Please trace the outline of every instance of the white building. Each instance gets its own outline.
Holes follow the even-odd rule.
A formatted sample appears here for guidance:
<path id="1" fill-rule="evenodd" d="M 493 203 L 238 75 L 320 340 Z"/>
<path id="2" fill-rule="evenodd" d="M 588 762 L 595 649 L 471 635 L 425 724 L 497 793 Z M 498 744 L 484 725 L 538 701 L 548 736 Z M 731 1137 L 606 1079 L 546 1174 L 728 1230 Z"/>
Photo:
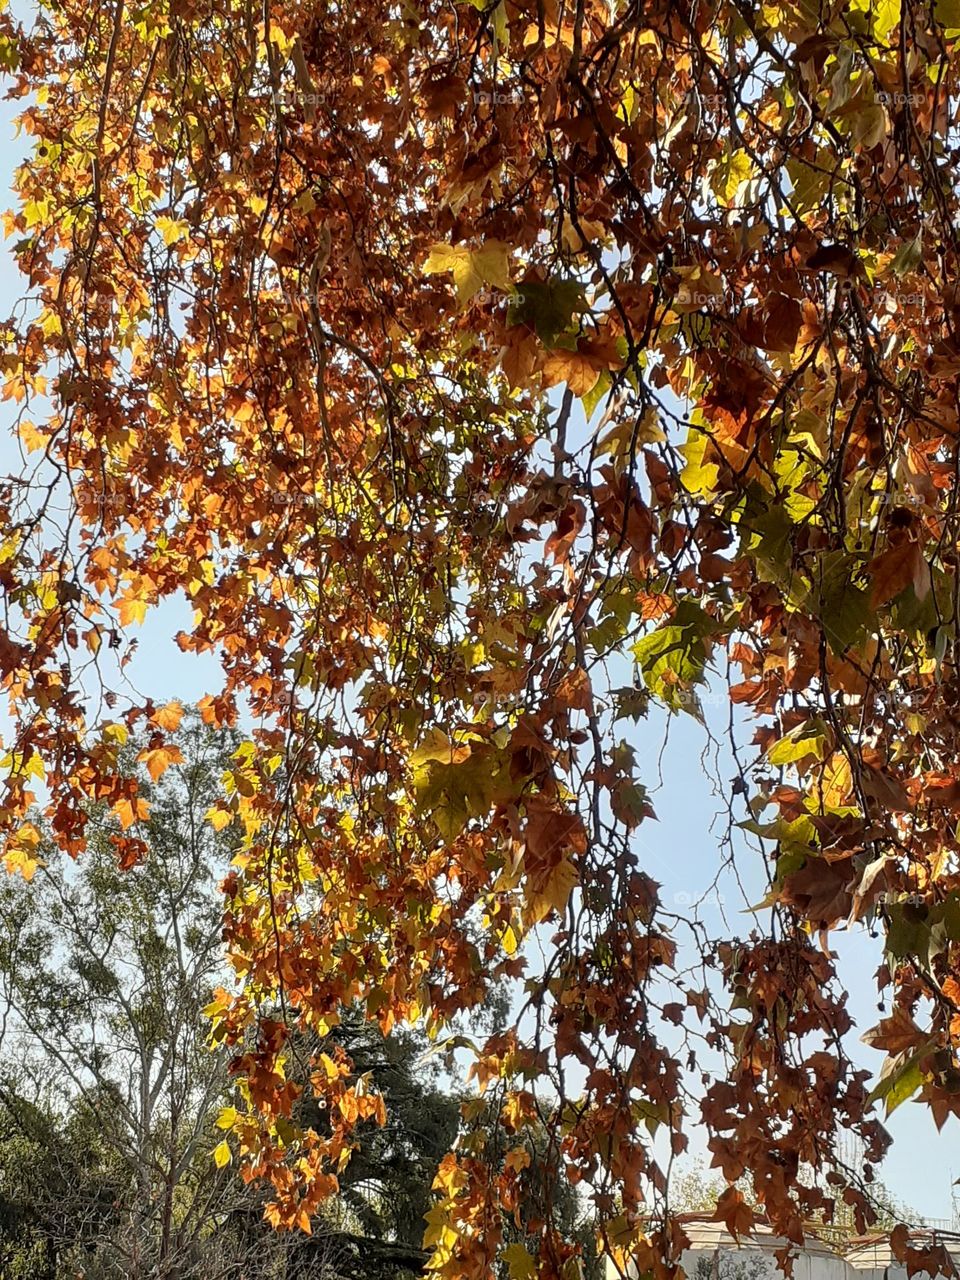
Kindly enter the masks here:
<path id="1" fill-rule="evenodd" d="M 760 1224 L 738 1242 L 723 1226 L 706 1215 L 682 1214 L 681 1221 L 691 1244 L 682 1256 L 682 1265 L 689 1280 L 783 1280 L 773 1253 L 789 1243 Z M 792 1280 L 907 1280 L 906 1269 L 893 1258 L 885 1237 L 879 1235 L 845 1240 L 842 1246 L 812 1236 L 795 1255 Z M 911 1244 L 916 1248 L 943 1243 L 960 1271 L 960 1233 L 924 1227 L 911 1232 Z M 608 1267 L 608 1278 L 615 1280 L 618 1273 L 611 1263 Z M 917 1273 L 913 1280 L 934 1280 L 925 1273 Z"/>

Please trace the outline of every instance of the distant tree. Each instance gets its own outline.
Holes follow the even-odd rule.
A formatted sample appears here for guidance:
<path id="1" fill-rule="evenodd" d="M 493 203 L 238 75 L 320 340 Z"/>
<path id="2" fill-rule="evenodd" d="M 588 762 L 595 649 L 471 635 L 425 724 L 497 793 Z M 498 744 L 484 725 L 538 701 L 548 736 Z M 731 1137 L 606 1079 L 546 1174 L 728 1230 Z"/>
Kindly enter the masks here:
<path id="1" fill-rule="evenodd" d="M 300 1045 L 290 1069 L 311 1050 L 344 1048 L 358 1074 L 388 1101 L 389 1122 L 362 1126 L 353 1158 L 340 1174 L 340 1194 L 326 1204 L 310 1235 L 274 1233 L 264 1221 L 264 1195 L 245 1186 L 232 1167 L 217 1167 L 212 1154 L 223 1137 L 216 1120 L 236 1094 L 228 1069 L 232 1050 L 210 1042 L 210 1023 L 203 1011 L 227 973 L 221 940 L 221 901 L 217 886 L 235 851 L 231 837 L 206 819 L 236 739 L 187 717 L 160 761 L 147 740 L 115 741 L 127 769 L 139 777 L 151 813 L 141 826 L 147 853 L 138 865 L 122 870 L 117 859 L 118 820 L 95 806 L 89 854 L 77 865 L 44 841 L 35 877 L 0 879 L 0 1276 L 5 1280 L 284 1280 L 285 1276 L 390 1280 L 419 1272 L 428 1257 L 421 1244 L 437 1162 L 458 1134 L 459 1100 L 445 1086 L 438 1058 L 425 1059 L 426 1040 L 411 1033 L 387 1038 L 358 1009 L 348 1009 L 322 1045 Z M 307 1091 L 297 1113 L 302 1122 L 323 1128 L 324 1118 Z"/>

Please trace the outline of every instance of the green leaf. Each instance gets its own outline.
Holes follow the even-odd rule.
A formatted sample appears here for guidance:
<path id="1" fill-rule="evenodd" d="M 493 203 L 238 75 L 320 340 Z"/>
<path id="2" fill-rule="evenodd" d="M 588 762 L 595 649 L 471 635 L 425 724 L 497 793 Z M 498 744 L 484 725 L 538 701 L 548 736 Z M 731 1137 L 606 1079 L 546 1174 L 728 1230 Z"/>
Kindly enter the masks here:
<path id="1" fill-rule="evenodd" d="M 509 758 L 485 745 L 479 745 L 467 758 L 451 760 L 449 752 L 444 759 L 432 758 L 414 772 L 414 786 L 418 805 L 423 813 L 431 818 L 446 840 L 455 839 L 463 830 L 470 819 L 482 817 L 488 813 L 492 805 L 516 797 L 520 783 L 510 777 Z"/>
<path id="2" fill-rule="evenodd" d="M 868 1097 L 868 1104 L 883 1099 L 887 1116 L 916 1093 L 923 1086 L 924 1077 L 919 1065 L 920 1060 L 929 1052 L 933 1044 L 933 1040 L 927 1040 L 919 1048 L 904 1051 L 892 1057 L 888 1057 L 884 1063 L 879 1081 Z"/>
<path id="3" fill-rule="evenodd" d="M 859 563 L 855 556 L 842 550 L 822 555 L 816 565 L 814 582 L 802 598 L 800 605 L 820 621 L 829 644 L 835 654 L 839 655 L 863 642 L 876 615 L 870 606 L 869 592 L 852 581 Z"/>
<path id="4" fill-rule="evenodd" d="M 930 923 L 924 908 L 908 902 L 888 904 L 890 923 L 886 937 L 886 952 L 896 960 L 901 960 L 911 956 L 927 959 L 930 945 Z"/>
<path id="5" fill-rule="evenodd" d="M 897 252 L 890 264 L 890 268 L 898 278 L 907 274 L 919 264 L 922 256 L 922 232 L 919 232 L 913 240 L 905 242 Z M 957 15 L 960 19 L 960 0 L 957 0 Z"/>
<path id="6" fill-rule="evenodd" d="M 674 710 L 684 709 L 696 713 L 698 707 L 689 690 L 690 685 L 703 680 L 707 656 L 706 639 L 719 631 L 716 621 L 691 601 L 682 601 L 669 621 L 638 641 L 631 649 L 636 659 L 647 688 Z"/>
<path id="7" fill-rule="evenodd" d="M 545 344 L 554 345 L 558 337 L 571 328 L 574 315 L 583 311 L 585 307 L 583 286 L 573 280 L 558 279 L 544 283 L 524 282 L 518 286 L 508 312 L 508 324 L 513 325 L 523 325 L 533 329 Z"/>
<path id="8" fill-rule="evenodd" d="M 607 394 L 612 384 L 612 379 L 609 371 L 604 369 L 600 371 L 599 377 L 591 390 L 581 397 L 586 420 L 588 424 L 598 405 Z"/>

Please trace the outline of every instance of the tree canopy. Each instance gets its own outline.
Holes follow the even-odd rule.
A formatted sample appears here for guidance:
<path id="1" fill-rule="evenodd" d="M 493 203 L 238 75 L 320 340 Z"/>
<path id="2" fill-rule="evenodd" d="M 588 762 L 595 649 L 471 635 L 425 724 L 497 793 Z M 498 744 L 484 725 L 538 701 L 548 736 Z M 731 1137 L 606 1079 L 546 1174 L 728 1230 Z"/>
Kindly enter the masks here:
<path id="1" fill-rule="evenodd" d="M 616 1268 L 672 1276 L 685 1239 L 670 1211 L 669 1168 L 699 1122 L 727 1186 L 719 1211 L 739 1231 L 760 1207 L 791 1242 L 842 1198 L 863 1230 L 874 1218 L 867 1184 L 889 1140 L 875 1109 L 919 1097 L 941 1125 L 960 1111 L 958 644 L 958 65 L 957 0 L 652 0 L 402 1 L 42 0 L 24 25 L 4 13 L 2 60 L 32 143 L 6 224 L 26 287 L 4 330 L 4 395 L 15 409 L 24 467 L 0 481 L 1 680 L 13 718 L 0 793 L 7 868 L 30 877 L 38 859 L 37 801 L 63 850 L 84 857 L 92 798 L 116 815 L 112 842 L 121 867 L 145 857 L 149 801 L 120 760 L 126 731 L 150 734 L 142 759 L 156 777 L 171 763 L 178 708 L 138 697 L 125 682 L 136 627 L 165 599 L 184 595 L 194 612 L 179 647 L 220 656 L 224 678 L 200 703 L 207 723 L 243 729 L 209 822 L 240 842 L 224 887 L 224 932 L 233 972 L 209 1012 L 247 1093 L 228 1138 L 248 1173 L 272 1184 L 274 1222 L 303 1227 L 339 1183 L 356 1124 L 384 1115 L 344 1055 L 317 1057 L 309 1090 L 326 1108 L 323 1130 L 294 1123 L 300 1087 L 284 1071 L 295 1035 L 328 1036 L 345 1006 L 362 1005 L 385 1033 L 412 1022 L 436 1035 L 506 978 L 517 986 L 514 1024 L 476 1047 L 472 1069 L 512 1143 L 459 1145 L 442 1162 L 427 1240 L 437 1276 L 576 1277 L 581 1247 L 553 1212 L 561 1182 L 582 1188 Z M 769 892 L 748 939 L 715 936 L 660 901 L 635 835 L 653 815 L 621 721 L 642 722 L 651 699 L 697 717 L 700 686 L 725 680 L 732 709 L 755 722 L 755 753 L 731 786 L 731 813 L 762 845 Z M 829 932 L 861 921 L 882 935 L 878 985 L 892 1003 L 871 1039 L 888 1056 L 876 1088 L 842 1045 L 850 1023 Z M 848 1169 L 836 1154 L 841 1130 L 863 1143 L 864 1168 Z M 680 971 L 676 949 L 692 942 L 703 965 Z M 507 1232 L 519 1213 L 530 1229 L 524 1244 Z"/>

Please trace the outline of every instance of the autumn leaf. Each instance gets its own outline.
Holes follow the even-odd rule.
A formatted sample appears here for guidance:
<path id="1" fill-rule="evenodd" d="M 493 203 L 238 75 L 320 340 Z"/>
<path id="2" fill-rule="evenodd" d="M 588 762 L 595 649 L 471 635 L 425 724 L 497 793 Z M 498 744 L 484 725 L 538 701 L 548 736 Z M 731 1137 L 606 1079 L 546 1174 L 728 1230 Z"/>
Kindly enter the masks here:
<path id="1" fill-rule="evenodd" d="M 214 806 L 207 811 L 206 817 L 215 830 L 219 832 L 229 825 L 233 818 L 231 811 L 219 806 Z"/>
<path id="2" fill-rule="evenodd" d="M 427 275 L 452 273 L 461 305 L 466 304 L 488 284 L 506 292 L 510 287 L 509 246 L 501 241 L 486 241 L 480 249 L 472 250 L 467 247 L 439 243 L 432 247 L 423 269 Z"/>
<path id="3" fill-rule="evenodd" d="M 617 368 L 623 363 L 615 343 L 592 340 L 580 340 L 574 349 L 559 347 L 547 352 L 543 362 L 543 374 L 544 386 L 549 387 L 565 382 L 573 394 L 578 397 L 587 396 L 596 385 L 602 371 Z"/>
<path id="4" fill-rule="evenodd" d="M 723 1222 L 729 1231 L 736 1239 L 751 1232 L 755 1222 L 755 1215 L 742 1193 L 733 1186 L 728 1186 L 718 1198 L 715 1211 L 712 1217 L 714 1221 Z"/>
<path id="5" fill-rule="evenodd" d="M 122 829 L 127 830 L 138 821 L 145 820 L 150 814 L 150 805 L 140 797 L 124 797 L 116 802 L 113 807 L 113 811 L 119 819 Z"/>
<path id="6" fill-rule="evenodd" d="M 908 539 L 898 545 L 889 547 L 867 565 L 867 572 L 872 581 L 870 601 L 872 608 L 877 608 L 897 597 L 909 586 L 913 586 L 917 598 L 923 600 L 930 591 L 930 573 L 919 543 Z"/>
<path id="7" fill-rule="evenodd" d="M 502 1255 L 510 1280 L 535 1280 L 537 1273 L 536 1261 L 523 1244 L 515 1243 L 504 1248 Z"/>
<path id="8" fill-rule="evenodd" d="M 905 1050 L 915 1049 L 928 1040 L 928 1035 L 920 1031 L 909 1014 L 900 1007 L 893 1009 L 890 1017 L 882 1020 L 876 1027 L 862 1037 L 863 1042 L 870 1047 L 884 1049 L 891 1055 L 895 1055 Z"/>
<path id="9" fill-rule="evenodd" d="M 155 783 L 170 765 L 184 762 L 183 751 L 177 745 L 166 745 L 141 751 L 136 758 L 145 764 L 152 779 Z"/>
<path id="10" fill-rule="evenodd" d="M 37 869 L 45 864 L 38 851 L 41 841 L 41 833 L 32 822 L 25 822 L 14 836 L 8 842 L 2 855 L 7 872 L 11 874 L 19 873 L 27 882 L 33 879 Z"/>
<path id="11" fill-rule="evenodd" d="M 557 349 L 550 352 L 545 358 L 543 364 L 544 385 L 548 387 L 565 382 L 574 396 L 585 397 L 596 384 L 600 375 L 600 369 L 589 356 L 576 350 Z"/>
<path id="12" fill-rule="evenodd" d="M 151 722 L 161 729 L 167 732 L 175 732 L 179 727 L 183 714 L 183 708 L 179 702 L 170 702 L 155 711 L 151 717 Z"/>
<path id="13" fill-rule="evenodd" d="M 140 594 L 123 596 L 118 602 L 118 614 L 121 625 L 128 626 L 134 623 L 143 623 L 147 614 L 148 600 Z"/>

